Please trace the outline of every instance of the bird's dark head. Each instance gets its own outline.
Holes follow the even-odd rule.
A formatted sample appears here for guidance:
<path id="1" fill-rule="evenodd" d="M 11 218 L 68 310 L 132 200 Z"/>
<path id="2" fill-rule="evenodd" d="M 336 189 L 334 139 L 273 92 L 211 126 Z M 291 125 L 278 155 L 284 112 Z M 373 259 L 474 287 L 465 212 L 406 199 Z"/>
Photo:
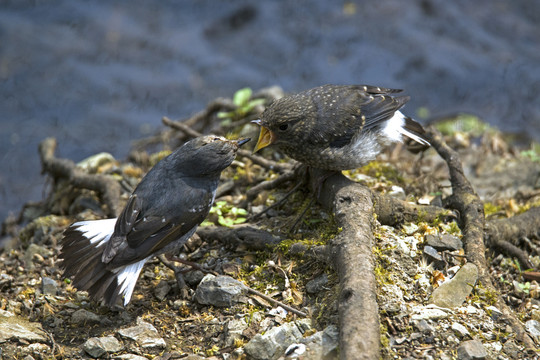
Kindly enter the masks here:
<path id="1" fill-rule="evenodd" d="M 196 176 L 214 173 L 219 173 L 229 166 L 233 161 L 240 146 L 248 142 L 250 139 L 229 140 L 223 137 L 212 135 L 208 135 L 195 138 L 187 142 L 179 148 L 172 154 L 175 158 L 175 167 L 181 167 L 183 173 L 190 176 Z"/>
<path id="2" fill-rule="evenodd" d="M 304 137 L 310 135 L 310 129 L 305 128 L 310 124 L 304 120 L 316 110 L 311 100 L 302 94 L 297 94 L 284 97 L 275 101 L 261 114 L 261 118 L 252 122 L 261 126 L 259 137 L 253 152 L 256 152 L 265 147 L 273 144 L 280 145 L 285 145 L 296 144 Z"/>

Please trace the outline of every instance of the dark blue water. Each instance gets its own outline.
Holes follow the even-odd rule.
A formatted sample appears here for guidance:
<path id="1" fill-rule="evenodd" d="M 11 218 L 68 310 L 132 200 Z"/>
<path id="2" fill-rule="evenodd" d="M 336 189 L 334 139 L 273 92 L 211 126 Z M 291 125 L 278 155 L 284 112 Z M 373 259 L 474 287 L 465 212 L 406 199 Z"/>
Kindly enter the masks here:
<path id="1" fill-rule="evenodd" d="M 44 180 L 41 176 L 37 145 L 44 137 L 53 136 L 59 140 L 57 155 L 77 160 L 98 152 L 107 151 L 121 159 L 127 155 L 131 142 L 160 129 L 163 115 L 176 119 L 188 117 L 217 96 L 230 96 L 239 88 L 246 86 L 256 89 L 277 84 L 287 91 L 298 91 L 326 83 L 364 83 L 405 89 L 413 98 L 404 111 L 413 116 L 419 107 L 427 107 L 433 116 L 464 111 L 472 112 L 505 131 L 525 134 L 540 141 L 540 2 L 527 0 L 497 1 L 323 1 L 123 1 L 36 1 L 15 0 L 0 2 L 0 220 L 10 211 L 17 212 L 24 201 L 41 199 Z"/>

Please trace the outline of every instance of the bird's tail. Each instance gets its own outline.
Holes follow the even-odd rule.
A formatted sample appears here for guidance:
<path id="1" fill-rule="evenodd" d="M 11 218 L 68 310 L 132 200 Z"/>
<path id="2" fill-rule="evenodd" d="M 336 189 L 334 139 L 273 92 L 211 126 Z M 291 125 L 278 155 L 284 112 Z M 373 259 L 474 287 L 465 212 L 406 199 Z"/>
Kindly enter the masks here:
<path id="1" fill-rule="evenodd" d="M 426 146 L 431 146 L 425 136 L 425 131 L 421 124 L 420 124 L 409 117 L 404 117 L 405 123 L 402 128 L 402 134 L 410 138 L 420 144 Z"/>
<path id="2" fill-rule="evenodd" d="M 64 276 L 72 278 L 74 287 L 87 291 L 92 299 L 103 302 L 110 307 L 115 305 L 119 297 L 123 297 L 124 306 L 129 303 L 136 283 L 142 268 L 147 258 L 135 263 L 113 268 L 102 261 L 102 256 L 105 246 L 110 239 L 114 231 L 116 219 L 104 219 L 106 220 L 84 221 L 75 223 L 65 230 L 60 256 L 61 266 L 64 270 Z"/>
<path id="3" fill-rule="evenodd" d="M 425 132 L 424 128 L 420 124 L 409 117 L 403 115 L 400 111 L 396 111 L 393 117 L 388 120 L 385 127 L 383 131 L 390 140 L 397 142 L 402 142 L 402 136 L 409 138 L 424 146 L 431 146 L 425 136 Z"/>

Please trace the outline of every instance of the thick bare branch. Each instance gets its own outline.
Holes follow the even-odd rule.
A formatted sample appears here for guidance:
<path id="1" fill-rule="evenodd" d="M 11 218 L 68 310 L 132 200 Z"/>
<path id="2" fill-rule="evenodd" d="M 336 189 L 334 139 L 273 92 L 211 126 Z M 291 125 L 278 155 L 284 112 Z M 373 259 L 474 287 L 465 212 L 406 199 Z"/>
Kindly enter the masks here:
<path id="1" fill-rule="evenodd" d="M 56 149 L 57 143 L 54 138 L 47 138 L 39 144 L 39 150 L 42 166 L 42 171 L 51 175 L 54 179 L 61 178 L 69 179 L 69 183 L 76 187 L 97 191 L 101 196 L 108 209 L 108 214 L 113 217 L 119 216 L 120 209 L 120 201 L 121 188 L 118 182 L 109 176 L 98 174 L 89 174 L 78 168 L 73 161 L 66 159 L 62 159 L 56 158 L 54 154 Z"/>
<path id="2" fill-rule="evenodd" d="M 380 332 L 376 291 L 376 281 L 374 273 L 375 263 L 372 254 L 372 247 L 374 243 L 373 230 L 373 206 L 371 198 L 371 192 L 364 187 L 352 182 L 339 173 L 328 178 L 324 183 L 320 193 L 319 202 L 334 212 L 337 225 L 343 229 L 330 243 L 332 263 L 337 270 L 340 280 L 339 308 L 340 344 L 340 358 L 345 359 L 376 359 L 380 357 Z"/>
<path id="3" fill-rule="evenodd" d="M 520 262 L 525 268 L 529 269 L 534 268 L 524 251 L 516 247 L 518 240 L 528 237 L 538 236 L 540 232 L 540 207 L 535 207 L 519 215 L 506 219 L 499 219 L 490 221 L 486 224 L 485 235 L 485 240 L 488 245 L 495 248 L 508 255 L 517 257 Z"/>

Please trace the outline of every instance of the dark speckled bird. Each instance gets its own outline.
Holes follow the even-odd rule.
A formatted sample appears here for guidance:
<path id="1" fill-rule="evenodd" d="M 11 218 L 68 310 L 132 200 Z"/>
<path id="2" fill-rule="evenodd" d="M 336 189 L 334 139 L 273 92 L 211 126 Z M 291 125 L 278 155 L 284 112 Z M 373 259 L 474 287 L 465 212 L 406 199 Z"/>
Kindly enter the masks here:
<path id="1" fill-rule="evenodd" d="M 384 148 L 392 143 L 403 141 L 403 135 L 425 146 L 430 146 L 424 135 L 424 130 L 421 125 L 399 111 L 410 98 L 399 94 L 402 90 L 384 88 L 365 85 L 325 85 L 299 93 L 285 96 L 273 102 L 262 114 L 260 120 L 253 121 L 261 126 L 259 138 L 254 150 L 255 152 L 269 145 L 274 144 L 290 157 L 314 168 L 337 171 L 358 168 L 373 160 Z"/>
<path id="2" fill-rule="evenodd" d="M 122 297 L 124 305 L 128 305 L 141 270 L 146 261 L 153 256 L 176 251 L 192 236 L 200 223 L 206 218 L 213 203 L 221 172 L 232 163 L 239 147 L 250 140 L 246 139 L 234 141 L 215 136 L 203 136 L 189 141 L 154 166 L 141 181 L 132 194 L 119 218 L 78 222 L 73 224 L 65 231 L 60 256 L 65 276 L 73 278 L 73 285 L 80 290 L 87 290 L 92 299 L 102 302 L 111 307 Z"/>

